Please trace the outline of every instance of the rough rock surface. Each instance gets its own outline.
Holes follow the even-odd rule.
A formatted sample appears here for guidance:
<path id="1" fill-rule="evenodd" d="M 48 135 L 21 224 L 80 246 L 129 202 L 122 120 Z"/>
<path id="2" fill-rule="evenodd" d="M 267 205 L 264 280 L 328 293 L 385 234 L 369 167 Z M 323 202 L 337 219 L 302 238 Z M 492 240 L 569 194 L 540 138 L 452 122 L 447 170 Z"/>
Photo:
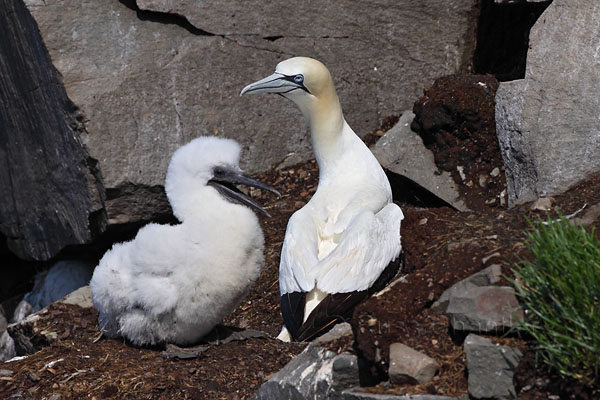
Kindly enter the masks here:
<path id="1" fill-rule="evenodd" d="M 522 354 L 520 350 L 511 347 L 495 345 L 488 339 L 470 333 L 465 340 L 464 345 L 464 351 L 467 357 L 468 379 L 469 395 L 475 399 L 493 399 L 516 398 L 516 393 L 513 382 L 514 371 L 517 367 Z"/>
<path id="2" fill-rule="evenodd" d="M 514 326 L 523 320 L 523 312 L 520 307 L 512 288 L 508 287 L 487 287 L 465 286 L 463 291 L 454 294 L 449 300 L 448 307 L 446 311 L 450 317 L 450 323 L 453 330 L 458 331 L 483 332 L 502 332 Z"/>
<path id="3" fill-rule="evenodd" d="M 383 136 L 375 145 L 373 153 L 384 168 L 399 175 L 409 179 L 460 211 L 466 211 L 467 207 L 460 198 L 458 188 L 449 172 L 439 170 L 435 164 L 432 152 L 425 147 L 422 140 L 417 133 L 413 132 L 410 127 L 415 115 L 410 111 L 405 111 L 396 125 Z"/>
<path id="4" fill-rule="evenodd" d="M 457 400 L 462 398 L 453 397 L 437 395 L 406 395 L 404 396 L 400 395 L 396 395 L 374 394 L 364 392 L 360 392 L 353 390 L 348 390 L 343 392 L 341 400 Z M 468 398 L 463 399 L 468 400 Z"/>
<path id="5" fill-rule="evenodd" d="M 471 0 L 433 1 L 405 0 L 400 3 L 373 5 L 366 14 L 363 4 L 347 1 L 328 4 L 278 2 L 267 7 L 258 2 L 187 2 L 139 1 L 140 7 L 156 11 L 139 11 L 133 1 L 26 0 L 27 5 L 37 21 L 55 66 L 61 72 L 69 97 L 84 111 L 88 133 L 85 142 L 92 156 L 98 159 L 107 189 L 117 191 L 126 188 L 135 193 L 128 202 L 132 208 L 136 202 L 152 205 L 146 197 L 163 196 L 149 189 L 162 185 L 169 157 L 177 147 L 199 135 L 218 135 L 238 139 L 244 146 L 243 168 L 253 173 L 276 165 L 289 165 L 312 156 L 306 127 L 296 107 L 277 96 L 237 96 L 245 85 L 271 73 L 279 61 L 294 55 L 308 55 L 322 60 L 332 71 L 348 122 L 361 135 L 379 126 L 383 118 L 408 107 L 425 83 L 440 75 L 455 72 L 469 61 L 473 50 Z M 138 216 L 122 207 L 117 213 L 113 209 L 113 199 L 110 195 L 107 205 L 110 219 L 119 223 L 135 221 Z"/>
<path id="6" fill-rule="evenodd" d="M 600 118 L 600 98 L 597 94 L 600 90 L 600 53 L 598 49 L 598 34 L 600 30 L 600 3 L 587 1 L 555 0 L 540 17 L 531 31 L 525 79 L 501 83 L 496 96 L 496 112 L 498 137 L 506 168 L 509 205 L 518 204 L 538 198 L 562 192 L 600 169 Z"/>
<path id="7" fill-rule="evenodd" d="M 553 0 L 494 0 L 495 3 L 500 4 L 504 4 L 523 3 L 534 3 L 549 2 Z"/>
<path id="8" fill-rule="evenodd" d="M 342 338 L 352 336 L 352 328 L 350 324 L 346 322 L 336 324 L 330 331 L 312 341 L 312 343 L 317 344 L 323 344 L 335 341 Z"/>
<path id="9" fill-rule="evenodd" d="M 0 362 L 7 360 L 15 356 L 14 343 L 12 339 L 6 330 L 8 325 L 7 320 L 5 316 L 3 307 L 0 304 Z"/>
<path id="10" fill-rule="evenodd" d="M 0 202 L 0 232 L 6 237 L 9 248 L 22 259 L 47 261 L 68 245 L 87 243 L 102 229 L 106 221 L 103 206 L 104 189 L 93 159 L 89 156 L 79 140 L 84 131 L 82 116 L 68 97 L 52 64 L 34 20 L 21 0 L 0 0 L 0 164 L 0 186 L 3 192 Z"/>
<path id="11" fill-rule="evenodd" d="M 421 384 L 429 382 L 435 375 L 439 369 L 439 365 L 435 360 L 423 353 L 415 350 L 401 343 L 395 343 L 390 346 L 389 363 L 389 376 L 391 382 L 417 382 Z"/>
<path id="12" fill-rule="evenodd" d="M 465 291 L 470 286 L 475 286 L 480 287 L 494 285 L 500 281 L 502 273 L 501 265 L 497 264 L 494 264 L 474 274 L 450 287 L 450 288 L 443 292 L 439 299 L 430 307 L 434 310 L 441 312 L 446 312 L 450 299 L 451 298 Z"/>
<path id="13" fill-rule="evenodd" d="M 293 359 L 281 370 L 261 386 L 255 397 L 258 400 L 269 400 L 284 399 L 297 400 L 312 399 L 316 400 L 321 399 L 339 398 L 342 389 L 359 385 L 358 363 L 355 355 L 344 354 L 336 355 L 335 353 L 314 345 L 309 345 L 302 353 Z"/>

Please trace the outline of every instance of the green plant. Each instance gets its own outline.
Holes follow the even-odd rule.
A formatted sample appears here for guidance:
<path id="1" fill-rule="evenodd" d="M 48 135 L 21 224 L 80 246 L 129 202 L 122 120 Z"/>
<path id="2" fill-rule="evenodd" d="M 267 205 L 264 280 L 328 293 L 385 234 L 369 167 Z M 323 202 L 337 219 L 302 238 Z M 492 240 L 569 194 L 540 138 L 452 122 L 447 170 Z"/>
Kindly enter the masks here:
<path id="1" fill-rule="evenodd" d="M 593 233 L 572 225 L 562 216 L 558 221 L 549 220 L 545 223 L 530 224 L 532 230 L 526 234 L 527 238 L 526 244 L 534 257 L 534 261 L 519 259 L 521 267 L 514 270 L 515 278 L 514 283 L 517 295 L 525 311 L 526 318 L 517 328 L 535 338 L 542 360 L 555 369 L 563 376 L 575 378 L 590 386 L 600 386 L 600 279 L 600 244 Z"/>

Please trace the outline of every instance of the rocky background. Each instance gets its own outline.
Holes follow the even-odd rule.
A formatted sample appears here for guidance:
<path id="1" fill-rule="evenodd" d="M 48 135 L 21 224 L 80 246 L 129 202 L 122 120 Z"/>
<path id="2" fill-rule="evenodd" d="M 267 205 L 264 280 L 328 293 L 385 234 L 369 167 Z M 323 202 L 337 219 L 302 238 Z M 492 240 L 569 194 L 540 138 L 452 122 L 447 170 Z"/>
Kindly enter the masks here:
<path id="1" fill-rule="evenodd" d="M 464 222 L 462 215 L 495 215 L 480 224 L 483 232 L 500 217 L 536 199 L 555 197 L 575 187 L 579 194 L 561 199 L 565 210 L 571 201 L 597 195 L 577 188 L 600 171 L 600 3 L 583 0 L 526 1 L 512 0 L 414 0 L 365 2 L 283 2 L 99 0 L 95 1 L 0 0 L 0 160 L 5 167 L 0 170 L 0 253 L 4 261 L 0 267 L 0 333 L 9 322 L 16 322 L 86 283 L 100 255 L 115 242 L 130 238 L 140 226 L 150 221 L 174 221 L 162 187 L 170 155 L 177 147 L 202 134 L 231 137 L 243 144 L 242 168 L 254 174 L 265 173 L 275 186 L 300 182 L 310 186 L 289 193 L 296 195 L 272 230 L 282 234 L 288 214 L 314 191 L 314 169 L 307 127 L 294 106 L 275 96 L 238 97 L 241 87 L 271 73 L 278 62 L 297 54 L 321 59 L 332 72 L 347 121 L 367 142 L 389 174 L 396 200 L 406 207 L 418 206 L 403 228 L 403 237 L 414 235 L 413 262 L 426 269 L 428 249 L 434 245 L 460 252 L 466 243 L 440 234 L 457 226 L 431 225 L 432 215 Z M 370 334 L 356 340 L 359 351 L 371 361 L 371 374 L 385 380 L 390 373 L 389 337 Z M 470 266 L 465 255 L 463 268 L 421 300 L 428 307 L 441 296 L 441 291 L 491 263 L 477 261 L 477 267 Z M 369 318 L 398 318 L 385 300 L 362 309 Z M 14 346 L 6 331 L 0 340 L 4 360 L 27 350 Z M 258 327 L 268 332 L 280 324 L 275 310 L 264 310 L 275 316 Z M 520 221 L 505 229 L 515 235 L 526 227 Z M 487 346 L 473 336 L 464 346 Z M 267 245 L 277 249 L 280 238 L 266 239 Z M 494 246 L 482 245 L 478 251 L 493 254 Z M 406 335 L 406 327 L 396 327 L 395 337 Z M 422 309 L 412 308 L 404 314 L 414 316 Z M 439 243 L 429 243 L 437 228 Z M 282 353 L 296 352 L 272 343 Z M 313 353 L 322 362 L 324 353 Z"/>

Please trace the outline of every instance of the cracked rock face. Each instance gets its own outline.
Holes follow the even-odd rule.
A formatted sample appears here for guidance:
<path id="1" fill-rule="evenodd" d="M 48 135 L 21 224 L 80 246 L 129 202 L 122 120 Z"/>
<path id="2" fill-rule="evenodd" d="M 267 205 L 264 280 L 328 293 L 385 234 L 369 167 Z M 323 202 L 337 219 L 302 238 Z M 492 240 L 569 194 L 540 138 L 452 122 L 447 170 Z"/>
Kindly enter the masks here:
<path id="1" fill-rule="evenodd" d="M 338 355 L 326 349 L 311 344 L 299 355 L 293 359 L 281 370 L 261 386 L 254 400 L 273 400 L 284 399 L 303 400 L 338 399 L 343 398 L 341 391 L 348 387 L 358 386 L 359 380 L 358 362 L 356 356 L 345 353 Z"/>
<path id="2" fill-rule="evenodd" d="M 44 47 L 34 20 L 21 1 L 1 0 L 0 5 L 0 104 L 0 180 L 3 195 L 0 199 L 0 241 L 5 239 L 11 251 L 22 259 L 42 261 L 52 258 L 67 246 L 88 243 L 101 231 L 106 221 L 103 211 L 104 188 L 95 164 L 80 141 L 80 135 L 84 133 L 82 117 L 68 97 Z"/>
<path id="3" fill-rule="evenodd" d="M 362 136 L 378 127 L 383 118 L 409 107 L 424 85 L 435 77 L 455 72 L 471 57 L 472 45 L 468 39 L 473 22 L 471 15 L 472 0 L 454 0 L 428 6 L 419 0 L 411 0 L 371 7 L 367 14 L 360 3 L 345 1 L 317 7 L 315 3 L 278 3 L 217 1 L 185 2 L 152 0 L 90 1 L 25 0 L 37 22 L 54 64 L 63 77 L 68 95 L 85 115 L 87 134 L 83 139 L 92 157 L 98 160 L 107 190 L 118 191 L 125 187 L 151 188 L 162 185 L 170 156 L 175 149 L 198 135 L 214 135 L 230 137 L 240 141 L 244 147 L 243 168 L 251 173 L 303 161 L 312 157 L 307 126 L 295 106 L 277 96 L 239 96 L 240 90 L 247 84 L 272 73 L 278 62 L 295 55 L 305 55 L 320 59 L 330 68 L 349 124 Z M 128 211 L 121 207 L 116 216 L 109 201 L 108 208 L 109 218 L 120 223 L 135 222 L 138 215 L 128 218 Z M 145 196 L 153 196 L 150 190 L 143 190 Z M 140 199 L 145 205 L 154 202 Z M 145 209 L 142 215 L 154 212 Z"/>
<path id="4" fill-rule="evenodd" d="M 600 169 L 600 119 L 600 99 L 597 94 L 600 90 L 598 38 L 598 21 L 600 17 L 600 3 L 583 1 L 555 0 L 540 17 L 531 31 L 525 79 L 501 83 L 496 96 L 496 117 L 498 137 L 506 168 L 509 205 L 520 204 L 544 196 L 560 193 Z"/>

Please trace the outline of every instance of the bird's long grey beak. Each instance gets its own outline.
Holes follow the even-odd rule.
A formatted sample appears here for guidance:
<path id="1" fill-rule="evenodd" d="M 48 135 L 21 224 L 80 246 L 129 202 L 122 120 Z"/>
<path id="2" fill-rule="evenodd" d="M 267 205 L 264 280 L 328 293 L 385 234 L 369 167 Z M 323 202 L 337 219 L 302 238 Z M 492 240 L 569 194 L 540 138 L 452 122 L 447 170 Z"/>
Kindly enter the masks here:
<path id="1" fill-rule="evenodd" d="M 289 76 L 278 73 L 275 73 L 270 76 L 248 85 L 242 89 L 240 95 L 255 93 L 280 93 L 282 94 L 287 93 L 295 89 L 299 89 L 303 87 L 302 85 L 297 83 Z"/>
<path id="2" fill-rule="evenodd" d="M 279 196 L 281 196 L 277 190 L 261 182 L 250 177 L 239 169 L 226 166 L 218 166 L 213 171 L 213 178 L 208 181 L 208 184 L 214 187 L 224 196 L 236 202 L 256 209 L 270 218 L 270 214 L 258 204 L 244 194 L 233 185 L 244 185 L 269 191 Z"/>

